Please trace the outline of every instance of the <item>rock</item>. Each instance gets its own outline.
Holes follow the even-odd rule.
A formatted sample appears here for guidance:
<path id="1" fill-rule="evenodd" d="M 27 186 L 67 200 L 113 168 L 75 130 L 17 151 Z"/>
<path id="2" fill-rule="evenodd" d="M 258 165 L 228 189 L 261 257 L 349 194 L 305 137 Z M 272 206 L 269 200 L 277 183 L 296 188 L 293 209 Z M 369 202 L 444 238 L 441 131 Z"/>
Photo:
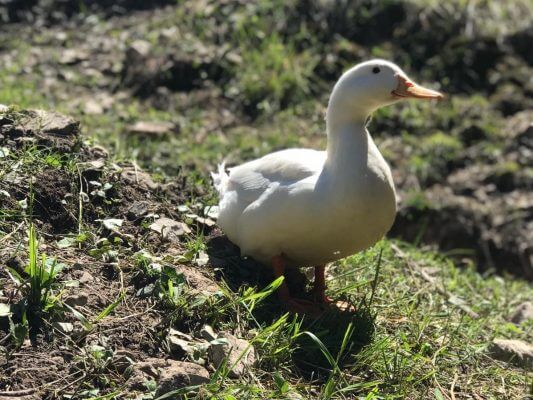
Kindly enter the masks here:
<path id="1" fill-rule="evenodd" d="M 183 388 L 183 387 L 200 385 L 208 383 L 210 379 L 208 371 L 203 367 L 194 363 L 177 361 L 171 360 L 167 360 L 167 367 L 161 370 L 155 397 L 161 396 L 166 393 Z"/>
<path id="2" fill-rule="evenodd" d="M 217 337 L 213 329 L 210 325 L 204 325 L 200 331 L 200 336 L 207 341 L 210 342 L 216 339 Z"/>
<path id="3" fill-rule="evenodd" d="M 68 296 L 64 301 L 64 302 L 70 306 L 82 306 L 86 305 L 88 301 L 88 297 L 87 294 L 83 293 L 79 293 Z"/>
<path id="4" fill-rule="evenodd" d="M 144 58 L 149 55 L 151 47 L 150 42 L 143 40 L 134 40 L 129 47 L 126 52 L 126 58 L 128 62 L 138 62 Z"/>
<path id="5" fill-rule="evenodd" d="M 68 48 L 63 50 L 58 60 L 60 64 L 71 65 L 76 64 L 82 61 L 86 60 L 90 58 L 90 53 L 86 50 L 74 48 Z"/>
<path id="6" fill-rule="evenodd" d="M 20 122 L 21 126 L 27 131 L 38 132 L 60 136 L 65 136 L 78 135 L 80 123 L 74 119 L 56 112 L 41 110 L 31 110 L 27 112 L 26 118 L 23 118 Z"/>
<path id="7" fill-rule="evenodd" d="M 174 337 L 181 339 L 188 342 L 192 342 L 194 339 L 192 336 L 178 330 L 170 328 L 168 335 Z"/>
<path id="8" fill-rule="evenodd" d="M 199 252 L 194 261 L 197 266 L 202 267 L 208 264 L 209 261 L 209 257 L 207 253 L 202 251 L 200 252 Z"/>
<path id="9" fill-rule="evenodd" d="M 217 341 L 212 343 L 208 353 L 210 359 L 216 368 L 218 368 L 224 360 L 227 360 L 227 367 L 230 368 L 229 376 L 232 378 L 237 378 L 243 375 L 247 369 L 252 366 L 256 359 L 255 351 L 252 345 L 246 340 L 237 338 L 229 333 L 222 333 L 218 335 Z"/>
<path id="10" fill-rule="evenodd" d="M 101 221 L 104 227 L 108 230 L 114 232 L 118 232 L 119 228 L 122 227 L 123 221 L 122 219 L 114 218 L 106 218 L 108 219 L 98 220 L 96 221 Z"/>
<path id="11" fill-rule="evenodd" d="M 169 349 L 173 356 L 180 358 L 188 357 L 187 359 L 197 364 L 201 365 L 205 365 L 205 357 L 210 344 L 205 341 L 196 339 L 189 335 L 171 328 L 167 336 L 167 341 Z"/>
<path id="12" fill-rule="evenodd" d="M 136 185 L 142 189 L 149 191 L 154 191 L 160 186 L 154 182 L 149 174 L 142 170 L 133 166 L 127 166 L 123 168 L 121 174 L 121 178 L 122 182 L 131 185 Z"/>
<path id="13" fill-rule="evenodd" d="M 156 136 L 160 136 L 166 133 L 172 132 L 176 132 L 176 127 L 173 123 L 167 122 L 163 122 L 139 121 L 129 127 L 128 130 L 130 133 L 142 135 Z"/>
<path id="14" fill-rule="evenodd" d="M 74 326 L 72 323 L 64 322 L 57 322 L 53 324 L 53 325 L 56 329 L 65 334 L 68 334 L 73 332 L 74 330 Z"/>
<path id="15" fill-rule="evenodd" d="M 143 217 L 148 214 L 149 210 L 150 203 L 146 201 L 134 201 L 133 203 L 128 210 L 127 214 L 129 219 L 132 220 L 137 220 Z"/>
<path id="16" fill-rule="evenodd" d="M 34 143 L 54 149 L 61 152 L 71 152 L 79 143 L 78 139 L 79 135 L 79 122 L 72 118 L 56 112 L 52 112 L 41 110 L 24 110 L 4 115 L 0 129 L 0 133 L 6 137 L 20 143 Z"/>
<path id="17" fill-rule="evenodd" d="M 128 387 L 132 389 L 143 390 L 145 380 L 154 380 L 158 382 L 156 397 L 164 395 L 164 394 L 184 387 L 204 384 L 209 382 L 209 372 L 203 367 L 193 363 L 180 361 L 149 358 L 143 362 L 139 362 L 133 366 L 132 375 L 127 383 Z"/>
<path id="18" fill-rule="evenodd" d="M 153 222 L 150 226 L 151 230 L 158 233 L 162 235 L 163 239 L 166 239 L 171 241 L 175 241 L 179 240 L 179 237 L 185 234 L 191 233 L 190 229 L 185 223 L 173 220 L 169 218 L 163 217 Z"/>
<path id="19" fill-rule="evenodd" d="M 169 347 L 171 353 L 178 357 L 184 357 L 188 355 L 192 355 L 194 352 L 193 345 L 192 341 L 194 340 L 191 336 L 179 331 L 171 328 L 167 336 L 167 340 Z"/>
<path id="20" fill-rule="evenodd" d="M 510 319 L 511 321 L 512 322 L 518 325 L 531 319 L 533 319 L 533 303 L 531 302 L 525 302 L 521 304 L 515 309 L 515 310 Z"/>
<path id="21" fill-rule="evenodd" d="M 193 349 L 188 341 L 182 339 L 176 336 L 170 336 L 170 334 L 167 338 L 168 343 L 170 352 L 175 356 L 179 358 L 183 358 L 190 354 L 193 354 Z"/>
<path id="22" fill-rule="evenodd" d="M 82 283 L 86 284 L 94 281 L 94 277 L 88 272 L 86 271 L 82 271 L 78 278 L 79 282 Z"/>
<path id="23" fill-rule="evenodd" d="M 496 359 L 511 363 L 529 370 L 533 370 L 533 345 L 532 345 L 520 340 L 515 340 L 501 339 L 495 338 L 489 347 L 489 352 L 492 357 Z"/>
<path id="24" fill-rule="evenodd" d="M 83 162 L 78 164 L 78 168 L 83 172 L 92 171 L 90 172 L 100 171 L 104 168 L 105 164 L 105 159 L 95 159 L 97 160 L 86 161 L 88 162 Z"/>
<path id="25" fill-rule="evenodd" d="M 204 215 L 205 215 L 210 218 L 215 219 L 215 220 L 218 219 L 219 211 L 219 206 L 215 205 L 211 205 L 213 206 L 206 206 L 204 209 Z"/>
<path id="26" fill-rule="evenodd" d="M 89 99 L 84 103 L 83 108 L 83 112 L 86 114 L 96 115 L 100 115 L 104 113 L 104 108 L 101 103 L 92 99 Z"/>
<path id="27" fill-rule="evenodd" d="M 197 217 L 196 220 L 199 223 L 209 228 L 211 228 L 216 225 L 216 222 L 209 218 Z"/>

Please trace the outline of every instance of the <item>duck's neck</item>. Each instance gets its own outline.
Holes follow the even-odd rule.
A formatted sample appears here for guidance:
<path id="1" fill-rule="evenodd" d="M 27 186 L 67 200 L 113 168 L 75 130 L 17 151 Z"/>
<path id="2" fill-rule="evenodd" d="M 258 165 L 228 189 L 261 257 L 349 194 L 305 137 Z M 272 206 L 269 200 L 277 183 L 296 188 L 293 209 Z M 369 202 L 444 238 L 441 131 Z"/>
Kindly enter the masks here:
<path id="1" fill-rule="evenodd" d="M 352 171 L 357 168 L 357 164 L 366 165 L 370 140 L 366 127 L 366 122 L 367 116 L 362 114 L 361 116 L 353 115 L 348 118 L 341 118 L 331 111 L 331 106 L 328 110 L 327 119 L 327 165 L 334 169 L 341 168 L 339 169 L 347 168 Z"/>

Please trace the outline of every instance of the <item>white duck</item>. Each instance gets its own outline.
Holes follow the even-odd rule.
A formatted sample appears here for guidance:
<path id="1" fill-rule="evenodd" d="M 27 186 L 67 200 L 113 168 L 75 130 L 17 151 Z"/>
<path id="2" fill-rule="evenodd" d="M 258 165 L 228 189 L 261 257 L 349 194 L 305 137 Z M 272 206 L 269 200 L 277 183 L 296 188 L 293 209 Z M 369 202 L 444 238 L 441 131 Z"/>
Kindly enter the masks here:
<path id="1" fill-rule="evenodd" d="M 240 247 L 243 256 L 250 256 L 265 264 L 271 264 L 276 277 L 283 276 L 286 267 L 315 267 L 314 293 L 317 303 L 332 302 L 325 294 L 324 264 L 346 257 L 367 248 L 382 238 L 391 227 L 396 214 L 396 197 L 390 169 L 366 129 L 366 121 L 370 114 L 379 108 L 407 98 L 441 99 L 443 94 L 414 84 L 396 64 L 378 59 L 359 64 L 344 73 L 333 88 L 326 115 L 327 135 L 327 150 L 291 149 L 272 153 L 234 168 L 227 174 L 222 163 L 213 175 L 214 183 L 220 195 L 218 223 L 231 241 Z M 304 312 L 318 306 L 309 302 L 291 297 L 287 286 L 284 282 L 277 292 L 291 311 Z"/>

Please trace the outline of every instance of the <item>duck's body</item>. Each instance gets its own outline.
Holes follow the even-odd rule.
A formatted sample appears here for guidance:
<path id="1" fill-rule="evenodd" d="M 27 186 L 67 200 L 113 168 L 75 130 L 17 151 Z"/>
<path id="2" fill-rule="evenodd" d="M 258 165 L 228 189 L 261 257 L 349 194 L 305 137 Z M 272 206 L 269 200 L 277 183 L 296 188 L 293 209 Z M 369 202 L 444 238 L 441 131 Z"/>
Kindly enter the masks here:
<path id="1" fill-rule="evenodd" d="M 301 267 L 321 265 L 353 254 L 374 244 L 388 231 L 393 222 L 396 209 L 395 193 L 390 169 L 368 134 L 364 135 L 349 135 L 353 143 L 345 143 L 341 153 L 331 161 L 326 152 L 304 149 L 293 149 L 276 152 L 232 169 L 229 175 L 222 176 L 220 211 L 218 222 L 231 241 L 238 244 L 243 255 L 268 264 L 275 255 L 284 255 L 288 265 Z M 353 155 L 363 153 L 360 158 Z"/>
<path id="2" fill-rule="evenodd" d="M 327 151 L 296 149 L 279 151 L 231 169 L 228 175 L 221 165 L 217 174 L 213 174 L 215 185 L 220 194 L 220 202 L 218 223 L 230 240 L 239 246 L 243 255 L 252 257 L 265 264 L 272 263 L 276 275 L 282 275 L 286 266 L 316 266 L 315 288 L 320 298 L 325 299 L 324 265 L 367 248 L 377 242 L 390 228 L 394 220 L 396 209 L 395 192 L 390 169 L 366 129 L 366 121 L 370 113 L 381 106 L 393 103 L 403 97 L 440 98 L 440 93 L 420 87 L 411 82 L 397 66 L 381 59 L 358 65 L 347 72 L 337 82 L 330 98 L 326 119 L 328 139 Z M 297 305 L 284 286 L 279 295 L 293 306 Z M 301 307 L 291 307 L 300 312 Z"/>

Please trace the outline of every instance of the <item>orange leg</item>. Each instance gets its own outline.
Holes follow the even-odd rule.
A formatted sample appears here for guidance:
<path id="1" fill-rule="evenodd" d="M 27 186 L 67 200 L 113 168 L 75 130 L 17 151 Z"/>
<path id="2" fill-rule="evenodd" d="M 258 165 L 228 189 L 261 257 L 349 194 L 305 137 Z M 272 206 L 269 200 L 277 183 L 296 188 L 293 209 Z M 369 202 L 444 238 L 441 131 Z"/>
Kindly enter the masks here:
<path id="1" fill-rule="evenodd" d="M 293 298 L 290 294 L 289 289 L 285 281 L 280 285 L 277 291 L 279 299 L 286 307 L 289 311 L 300 314 L 304 314 L 308 313 L 313 314 L 317 314 L 318 310 L 315 304 L 306 300 Z M 285 261 L 282 256 L 276 256 L 272 258 L 272 263 L 274 275 L 277 278 L 284 275 L 285 271 Z"/>
<path id="2" fill-rule="evenodd" d="M 314 284 L 313 291 L 315 299 L 318 303 L 323 303 L 327 304 L 334 303 L 332 299 L 325 295 L 326 284 L 325 279 L 325 265 L 315 266 L 314 273 Z"/>

